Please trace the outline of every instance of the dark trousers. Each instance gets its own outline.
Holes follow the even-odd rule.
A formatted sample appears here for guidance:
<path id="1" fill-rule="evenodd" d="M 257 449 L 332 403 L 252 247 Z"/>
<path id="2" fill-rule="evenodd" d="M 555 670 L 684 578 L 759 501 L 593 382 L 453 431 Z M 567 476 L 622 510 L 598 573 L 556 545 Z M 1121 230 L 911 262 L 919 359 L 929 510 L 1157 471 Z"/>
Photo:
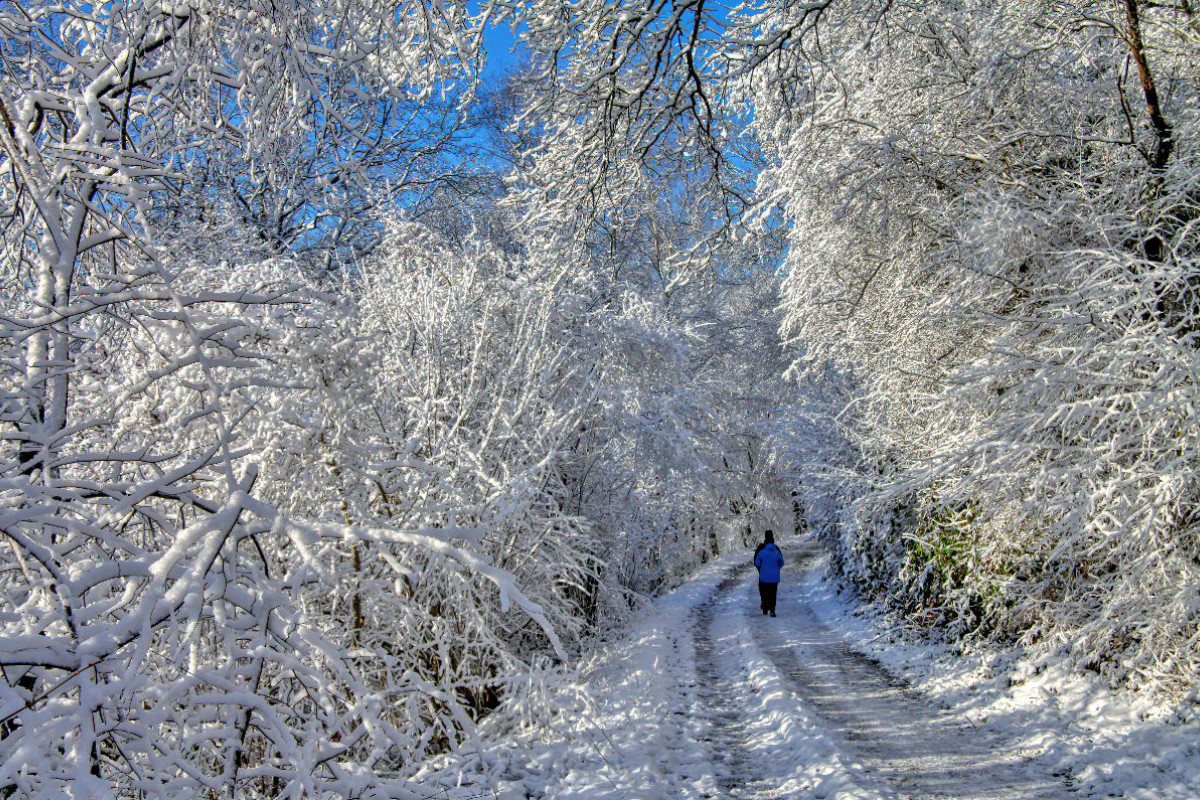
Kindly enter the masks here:
<path id="1" fill-rule="evenodd" d="M 761 609 L 765 612 L 774 612 L 776 609 L 776 603 L 778 583 L 767 583 L 760 581 L 758 585 L 760 594 L 761 604 L 760 602 Z"/>

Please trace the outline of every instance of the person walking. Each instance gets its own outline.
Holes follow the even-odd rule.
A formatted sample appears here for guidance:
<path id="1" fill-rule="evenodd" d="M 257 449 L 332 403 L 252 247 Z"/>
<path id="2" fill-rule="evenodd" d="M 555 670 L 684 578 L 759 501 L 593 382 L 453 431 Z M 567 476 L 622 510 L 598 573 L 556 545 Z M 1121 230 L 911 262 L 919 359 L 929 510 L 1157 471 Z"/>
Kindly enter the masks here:
<path id="1" fill-rule="evenodd" d="M 756 550 L 754 563 L 759 573 L 759 587 L 761 608 L 764 615 L 769 613 L 771 617 L 776 617 L 776 609 L 777 591 L 780 578 L 780 573 L 784 560 L 780 551 L 774 543 L 773 531 L 769 529 L 764 532 L 764 541 Z"/>

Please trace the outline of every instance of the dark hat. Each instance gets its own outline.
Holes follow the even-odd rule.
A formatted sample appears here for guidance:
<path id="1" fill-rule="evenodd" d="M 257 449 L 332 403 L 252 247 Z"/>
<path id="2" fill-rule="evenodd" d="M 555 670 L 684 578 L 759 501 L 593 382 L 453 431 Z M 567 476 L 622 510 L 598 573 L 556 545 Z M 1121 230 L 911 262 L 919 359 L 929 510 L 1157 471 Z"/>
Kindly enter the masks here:
<path id="1" fill-rule="evenodd" d="M 774 543 L 774 535 L 772 529 L 767 529 L 764 533 L 764 543 Z"/>

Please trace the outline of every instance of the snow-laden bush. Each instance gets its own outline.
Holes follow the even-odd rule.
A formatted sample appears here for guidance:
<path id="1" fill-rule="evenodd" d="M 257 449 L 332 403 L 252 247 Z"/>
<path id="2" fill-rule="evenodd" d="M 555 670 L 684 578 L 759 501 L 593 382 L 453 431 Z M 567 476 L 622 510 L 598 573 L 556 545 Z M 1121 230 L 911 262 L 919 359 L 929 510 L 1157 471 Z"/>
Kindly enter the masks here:
<path id="1" fill-rule="evenodd" d="M 363 264 L 346 300 L 314 330 L 302 360 L 303 391 L 283 395 L 278 413 L 284 422 L 256 441 L 256 449 L 280 466 L 263 492 L 290 515 L 324 522 L 408 532 L 441 531 L 498 573 L 512 576 L 555 632 L 508 610 L 485 576 L 403 537 L 390 541 L 345 541 L 334 554 L 343 583 L 334 594 L 326 583 L 303 595 L 304 606 L 327 621 L 326 635 L 352 654 L 394 704 L 395 725 L 404 731 L 397 764 L 462 743 L 476 719 L 500 701 L 507 682 L 540 658 L 561 656 L 594 614 L 599 587 L 599 546 L 589 521 L 570 511 L 565 481 L 566 445 L 573 437 L 595 388 L 593 371 L 568 358 L 569 337 L 556 321 L 555 285 L 530 264 L 477 241 L 456 249 L 426 228 L 394 224 L 376 257 Z"/>
<path id="2" fill-rule="evenodd" d="M 794 526 L 787 483 L 778 479 L 765 426 L 790 390 L 780 377 L 780 356 L 759 347 L 758 335 L 774 336 L 770 276 L 765 272 L 750 280 L 709 291 L 692 286 L 674 288 L 670 301 L 627 284 L 607 287 L 608 307 L 582 315 L 577 322 L 576 357 L 596 363 L 603 376 L 573 450 L 577 462 L 570 479 L 575 506 L 595 524 L 607 543 L 605 560 L 616 584 L 641 594 L 672 587 L 713 556 L 746 546 L 767 526 L 785 532 Z"/>
<path id="3" fill-rule="evenodd" d="M 271 413 L 298 390 L 310 327 L 329 307 L 289 279 L 289 265 L 243 264 L 236 270 L 180 260 L 171 269 L 151 263 L 128 268 L 125 276 L 83 275 L 74 290 L 81 299 L 67 325 L 16 295 L 6 297 L 5 440 L 3 455 L 4 571 L 0 585 L 3 727 L 0 731 L 0 784 L 25 797 L 66 794 L 190 797 L 205 792 L 243 796 L 343 794 L 380 785 L 387 768 L 423 742 L 410 740 L 446 734 L 431 723 L 416 731 L 396 699 L 436 698 L 441 689 L 419 675 L 420 653 L 394 653 L 404 679 L 382 684 L 373 664 L 339 635 L 329 608 L 312 600 L 353 593 L 353 574 L 340 571 L 339 556 L 356 548 L 408 548 L 408 564 L 437 563 L 471 589 L 441 594 L 464 603 L 521 605 L 546 637 L 554 637 L 539 608 L 519 593 L 511 576 L 452 538 L 459 532 L 452 526 L 355 525 L 301 513 L 289 516 L 261 498 L 282 473 L 251 446 L 287 421 Z M 67 336 L 65 424 L 51 432 L 24 416 L 19 401 L 55 378 L 16 369 L 28 331 Z M 393 581 L 407 578 L 412 566 L 389 563 Z"/>

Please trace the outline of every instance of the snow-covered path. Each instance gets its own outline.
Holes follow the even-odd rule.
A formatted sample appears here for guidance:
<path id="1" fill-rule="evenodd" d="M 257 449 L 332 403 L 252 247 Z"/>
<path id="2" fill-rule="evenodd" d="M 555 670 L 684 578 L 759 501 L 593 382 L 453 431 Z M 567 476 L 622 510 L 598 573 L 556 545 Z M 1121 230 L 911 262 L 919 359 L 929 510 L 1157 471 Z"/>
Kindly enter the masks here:
<path id="1" fill-rule="evenodd" d="M 788 560 L 776 619 L 759 614 L 755 576 L 746 556 L 725 557 L 646 610 L 639 623 L 598 651 L 575 677 L 545 680 L 485 724 L 479 745 L 428 767 L 415 778 L 431 797 L 543 798 L 593 800 L 759 800 L 955 798 L 965 800 L 1116 797 L 1175 800 L 1200 796 L 1197 723 L 1167 724 L 1143 721 L 1130 703 L 1049 663 L 1026 663 L 1004 653 L 956 659 L 942 648 L 892 643 L 825 581 L 821 556 L 814 544 L 795 542 L 783 549 Z"/>
<path id="2" fill-rule="evenodd" d="M 754 575 L 735 569 L 697 613 L 695 642 L 698 671 L 718 747 L 718 783 L 728 797 L 761 800 L 806 795 L 807 786 L 789 784 L 789 774 L 776 765 L 792 763 L 798 743 L 779 739 L 776 721 L 783 713 L 739 713 L 745 693 L 786 692 L 812 716 L 837 749 L 853 785 L 864 795 L 905 798 L 981 798 L 1011 800 L 1062 796 L 1065 788 L 1046 765 L 1034 764 L 1020 745 L 931 703 L 860 652 L 851 648 L 820 619 L 809 592 L 795 591 L 782 595 L 778 618 L 761 617 L 756 606 Z M 786 555 L 793 571 L 806 572 L 814 568 L 819 555 L 811 545 L 790 548 Z M 749 644 L 737 645 L 738 631 L 749 629 Z"/>

